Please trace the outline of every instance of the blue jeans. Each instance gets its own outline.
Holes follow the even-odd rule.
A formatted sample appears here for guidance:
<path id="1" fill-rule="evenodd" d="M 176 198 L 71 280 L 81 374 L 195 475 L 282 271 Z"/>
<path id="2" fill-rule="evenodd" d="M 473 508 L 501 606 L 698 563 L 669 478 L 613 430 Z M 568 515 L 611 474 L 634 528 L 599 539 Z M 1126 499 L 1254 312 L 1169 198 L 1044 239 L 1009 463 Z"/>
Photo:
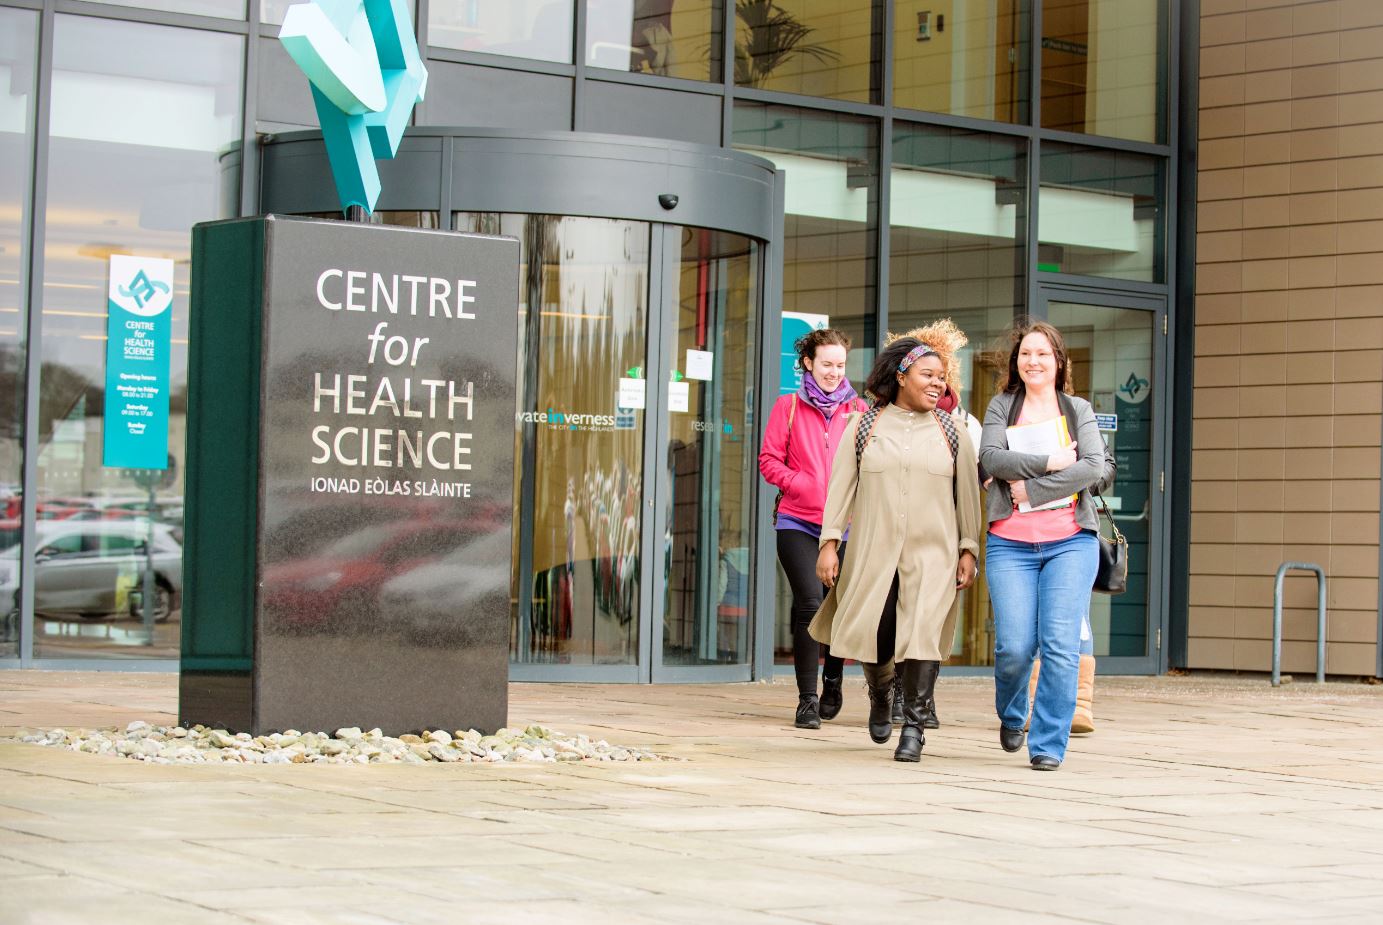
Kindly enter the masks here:
<path id="1" fill-rule="evenodd" d="M 1022 730 L 1028 717 L 1028 687 L 1034 656 L 1041 656 L 1042 666 L 1032 708 L 1028 745 L 1029 756 L 1044 755 L 1064 760 L 1077 693 L 1081 627 L 1088 619 L 1091 591 L 1098 564 L 1097 538 L 1085 530 L 1064 540 L 1039 544 L 1016 542 L 989 534 L 986 555 L 986 577 L 995 616 L 995 670 L 996 710 L 1003 727 Z"/>

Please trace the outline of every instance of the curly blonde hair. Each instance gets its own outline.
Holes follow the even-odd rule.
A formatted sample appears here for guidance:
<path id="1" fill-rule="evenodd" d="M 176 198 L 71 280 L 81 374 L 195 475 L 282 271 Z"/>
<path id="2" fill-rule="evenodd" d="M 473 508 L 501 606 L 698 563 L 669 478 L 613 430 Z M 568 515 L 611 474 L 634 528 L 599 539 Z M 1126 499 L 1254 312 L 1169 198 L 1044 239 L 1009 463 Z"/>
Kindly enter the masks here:
<path id="1" fill-rule="evenodd" d="M 942 318 L 923 326 L 914 328 L 899 334 L 887 333 L 884 342 L 886 346 L 901 338 L 913 338 L 932 348 L 941 358 L 944 365 L 946 383 L 953 393 L 959 394 L 961 389 L 960 371 L 957 359 L 960 352 L 969 342 L 967 335 L 949 318 Z"/>

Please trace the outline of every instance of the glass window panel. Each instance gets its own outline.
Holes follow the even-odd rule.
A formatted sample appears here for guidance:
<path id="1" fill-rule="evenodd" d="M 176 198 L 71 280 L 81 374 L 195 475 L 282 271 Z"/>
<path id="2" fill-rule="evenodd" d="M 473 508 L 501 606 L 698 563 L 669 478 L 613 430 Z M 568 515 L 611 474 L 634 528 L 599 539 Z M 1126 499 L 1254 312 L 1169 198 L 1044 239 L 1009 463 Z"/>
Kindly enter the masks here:
<path id="1" fill-rule="evenodd" d="M 243 38 L 238 36 L 61 14 L 56 18 L 42 311 L 43 345 L 40 403 L 38 502 L 55 519 L 71 517 L 111 519 L 129 503 L 149 500 L 127 470 L 103 468 L 107 259 L 113 252 L 163 257 L 175 260 L 170 393 L 170 481 L 156 499 L 161 518 L 180 528 L 186 404 L 186 362 L 190 229 L 195 222 L 230 217 L 223 204 L 238 200 L 234 171 L 222 171 L 221 159 L 233 151 L 240 135 Z M 151 645 L 134 610 L 135 577 L 128 570 L 100 568 L 60 581 L 53 569 L 36 575 L 36 597 L 46 597 L 36 621 L 35 652 L 41 656 L 176 657 L 179 651 L 179 613 L 158 624 Z M 176 592 L 181 577 L 170 555 L 167 571 L 156 565 L 156 575 Z"/>
<path id="2" fill-rule="evenodd" d="M 1118 466 L 1114 488 L 1105 496 L 1118 527 L 1129 543 L 1128 591 L 1116 596 L 1093 594 L 1090 615 L 1095 655 L 1139 657 L 1147 654 L 1148 567 L 1150 546 L 1150 480 L 1155 412 L 1153 351 L 1155 312 L 1053 301 L 1048 306 L 1048 318 L 1061 330 L 1072 364 L 1075 393 L 1089 400 L 1097 413 L 1117 416 L 1117 430 L 1102 434 Z"/>
<path id="3" fill-rule="evenodd" d="M 722 4 L 717 0 L 588 0 L 586 32 L 587 36 L 586 64 L 595 67 L 698 80 L 716 80 L 720 79 Z"/>
<path id="4" fill-rule="evenodd" d="M 1043 0 L 1041 52 L 1041 122 L 1045 128 L 1153 142 L 1164 141 L 1167 105 L 1167 0 Z"/>
<path id="5" fill-rule="evenodd" d="M 620 378 L 642 378 L 645 370 L 650 226 L 644 222 L 537 215 L 457 213 L 458 230 L 514 236 L 520 241 L 519 371 L 515 441 L 516 481 L 511 659 L 521 663 L 632 665 L 638 663 L 644 411 L 617 406 Z"/>
<path id="6" fill-rule="evenodd" d="M 310 1 L 308 0 L 259 0 L 260 8 L 261 24 L 282 24 L 288 7 Z M 414 21 L 416 22 L 416 0 L 408 5 L 413 14 Z"/>
<path id="7" fill-rule="evenodd" d="M 997 369 L 989 350 L 1021 310 L 1025 299 L 1026 148 L 1020 140 L 966 131 L 898 123 L 895 127 L 890 205 L 890 271 L 889 328 L 899 334 L 946 317 L 954 321 L 971 341 L 957 356 L 963 408 L 980 419 L 995 392 Z M 951 656 L 954 664 L 992 665 L 992 622 L 982 569 L 977 586 L 962 594 Z"/>
<path id="8" fill-rule="evenodd" d="M 741 86 L 864 102 L 878 102 L 878 63 L 880 59 L 882 8 L 870 0 L 736 0 L 734 80 Z"/>
<path id="9" fill-rule="evenodd" d="M 18 656 L 19 625 L 20 559 L 25 372 L 27 355 L 25 325 L 27 298 L 24 284 L 29 256 L 27 229 L 30 218 L 35 73 L 37 54 L 38 13 L 22 10 L 0 8 L 0 657 Z"/>
<path id="10" fill-rule="evenodd" d="M 246 0 L 99 0 L 105 4 L 170 12 L 196 14 L 242 20 L 246 19 Z"/>
<path id="11" fill-rule="evenodd" d="M 572 62 L 573 34 L 573 0 L 432 0 L 428 7 L 428 41 L 430 45 L 461 50 L 564 63 Z"/>
<path id="12" fill-rule="evenodd" d="M 1138 154 L 1043 142 L 1041 149 L 1039 212 L 1039 269 L 1044 271 L 1157 282 L 1164 282 L 1165 197 L 1164 166 L 1162 159 Z"/>
<path id="13" fill-rule="evenodd" d="M 751 658 L 750 582 L 752 496 L 757 484 L 757 446 L 753 440 L 751 407 L 756 362 L 759 244 L 739 235 L 696 228 L 683 228 L 672 374 L 686 376 L 669 388 L 686 388 L 686 406 L 670 400 L 668 460 L 672 483 L 662 661 L 664 665 L 746 664 Z M 692 363 L 707 359 L 691 352 L 709 353 L 710 370 L 695 367 Z"/>
<path id="14" fill-rule="evenodd" d="M 875 121 L 849 116 L 805 111 L 789 107 L 739 103 L 735 106 L 734 147 L 770 159 L 784 173 L 785 201 L 782 311 L 821 316 L 824 323 L 848 333 L 853 343 L 846 368 L 850 379 L 860 389 L 873 362 L 877 340 L 876 250 L 879 184 L 877 163 L 878 131 Z M 791 663 L 790 590 L 780 568 L 778 575 L 775 661 Z M 786 360 L 780 389 L 792 391 L 791 360 Z M 783 343 L 779 352 L 791 355 L 791 343 Z"/>
<path id="15" fill-rule="evenodd" d="M 894 16 L 894 102 L 896 106 L 1015 123 L 1028 121 L 1027 92 L 1029 8 L 1028 0 L 995 0 L 979 3 L 968 0 L 932 3 L 929 10 L 899 7 Z"/>

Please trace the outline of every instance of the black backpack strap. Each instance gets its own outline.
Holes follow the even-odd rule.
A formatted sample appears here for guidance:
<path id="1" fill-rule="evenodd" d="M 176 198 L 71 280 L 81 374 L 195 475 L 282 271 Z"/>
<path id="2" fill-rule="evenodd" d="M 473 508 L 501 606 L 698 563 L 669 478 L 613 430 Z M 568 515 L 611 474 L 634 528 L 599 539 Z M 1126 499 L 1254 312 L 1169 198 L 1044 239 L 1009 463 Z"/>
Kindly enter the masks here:
<path id="1" fill-rule="evenodd" d="M 857 425 L 855 437 L 855 451 L 857 468 L 859 466 L 862 455 L 875 422 L 881 409 L 877 407 L 872 407 L 861 415 Z"/>
<path id="2" fill-rule="evenodd" d="M 944 435 L 953 459 L 953 502 L 958 502 L 957 474 L 958 466 L 959 435 L 954 420 L 950 414 L 937 409 L 933 413 Z"/>

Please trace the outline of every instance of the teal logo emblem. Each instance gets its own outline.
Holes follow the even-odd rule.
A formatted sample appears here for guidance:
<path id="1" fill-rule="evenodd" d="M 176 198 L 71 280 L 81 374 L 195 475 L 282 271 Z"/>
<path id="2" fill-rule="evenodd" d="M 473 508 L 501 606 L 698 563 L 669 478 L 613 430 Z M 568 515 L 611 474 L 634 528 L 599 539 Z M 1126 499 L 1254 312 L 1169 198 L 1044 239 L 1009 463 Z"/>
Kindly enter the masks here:
<path id="1" fill-rule="evenodd" d="M 137 307 L 142 309 L 159 294 L 167 294 L 171 291 L 168 284 L 160 280 L 150 280 L 142 268 L 137 273 L 128 286 L 117 286 L 118 293 L 125 298 L 133 299 Z"/>
<path id="2" fill-rule="evenodd" d="M 1138 376 L 1134 373 L 1130 373 L 1126 381 L 1119 387 L 1119 391 L 1127 395 L 1129 400 L 1135 402 L 1139 400 L 1142 395 L 1150 386 L 1150 382 L 1146 379 Z"/>
<path id="3" fill-rule="evenodd" d="M 373 213 L 381 189 L 376 159 L 393 159 L 414 107 L 424 96 L 428 76 L 419 52 L 406 0 L 316 0 L 289 7 L 278 38 L 309 80 L 342 210 L 356 204 Z"/>

